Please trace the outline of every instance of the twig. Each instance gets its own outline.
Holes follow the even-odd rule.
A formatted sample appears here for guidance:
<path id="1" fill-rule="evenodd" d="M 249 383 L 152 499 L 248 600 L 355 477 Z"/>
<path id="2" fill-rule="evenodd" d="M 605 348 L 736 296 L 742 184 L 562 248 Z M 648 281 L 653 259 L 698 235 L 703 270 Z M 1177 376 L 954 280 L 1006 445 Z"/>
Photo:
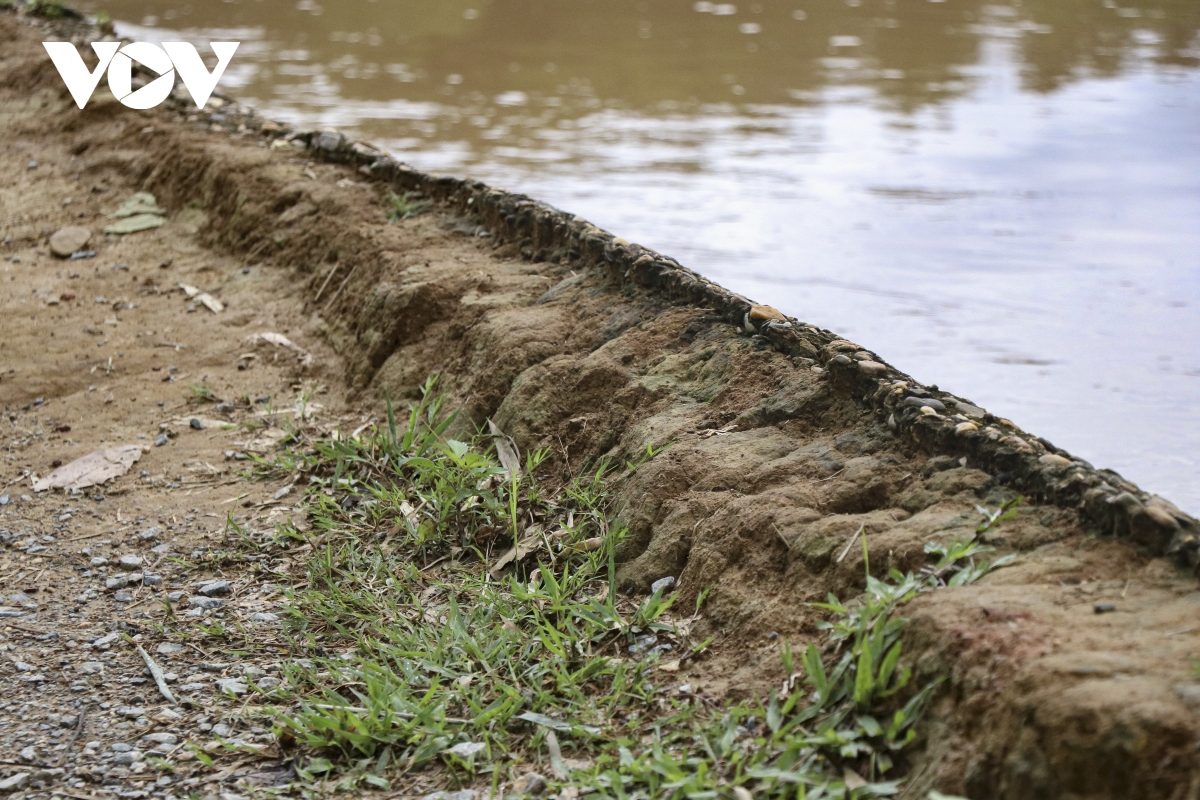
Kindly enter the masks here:
<path id="1" fill-rule="evenodd" d="M 341 265 L 341 261 L 338 261 L 329 272 L 325 280 L 322 284 L 313 301 L 314 305 L 319 301 L 321 297 L 333 276 L 337 272 Z"/>
<path id="2" fill-rule="evenodd" d="M 824 478 L 816 480 L 815 482 L 824 482 L 832 479 L 836 477 L 842 473 L 845 469 L 844 467 L 836 472 Z"/>
<path id="3" fill-rule="evenodd" d="M 324 308 L 324 311 L 328 311 L 341 294 L 344 289 L 357 270 L 359 264 L 356 263 L 342 282 L 337 291 L 331 298 Z"/>
<path id="4" fill-rule="evenodd" d="M 158 691 L 171 705 L 178 705 L 179 701 L 175 697 L 167 686 L 167 679 L 163 677 L 162 669 L 144 648 L 139 643 L 138 650 L 142 656 L 142 660 L 146 662 L 146 667 L 150 667 L 150 674 L 154 676 L 154 681 L 158 686 Z"/>
<path id="5" fill-rule="evenodd" d="M 368 713 L 367 709 L 361 707 L 344 705 L 330 704 L 321 704 L 313 703 L 312 707 L 324 710 L 341 710 L 355 713 L 364 714 Z M 453 724 L 470 724 L 470 720 L 452 717 L 445 717 L 438 721 Z M 411 720 L 416 719 L 418 715 L 406 712 L 392 712 L 392 716 L 407 720 Z"/>
<path id="6" fill-rule="evenodd" d="M 70 539 L 62 540 L 62 543 L 71 543 L 101 536 L 108 534 L 111 535 L 112 531 L 102 531 L 81 535 Z"/>
<path id="7" fill-rule="evenodd" d="M 6 488 L 12 485 L 21 481 L 25 478 L 29 476 L 30 472 L 26 469 L 21 475 L 5 484 L 2 488 Z"/>
<path id="8" fill-rule="evenodd" d="M 835 563 L 841 563 L 847 555 L 860 534 L 864 533 L 865 524 L 862 524 L 854 533 L 837 559 Z"/>
<path id="9" fill-rule="evenodd" d="M 83 733 L 87 714 L 91 707 L 89 703 L 80 710 L 78 720 L 74 730 L 63 751 L 58 763 L 59 768 L 65 767 L 74 746 Z"/>

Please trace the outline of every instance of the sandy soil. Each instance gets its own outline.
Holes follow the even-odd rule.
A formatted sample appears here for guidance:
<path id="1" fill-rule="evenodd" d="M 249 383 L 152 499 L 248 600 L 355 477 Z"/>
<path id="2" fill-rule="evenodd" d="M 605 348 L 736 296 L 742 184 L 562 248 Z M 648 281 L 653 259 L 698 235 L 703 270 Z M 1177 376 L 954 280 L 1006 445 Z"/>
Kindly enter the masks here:
<path id="1" fill-rule="evenodd" d="M 280 659 L 253 659 L 206 632 L 219 625 L 266 642 L 277 641 L 278 587 L 290 579 L 287 558 L 255 558 L 232 546 L 240 538 L 261 539 L 296 512 L 296 487 L 245 480 L 246 452 L 270 453 L 293 427 L 348 431 L 381 417 L 383 394 L 405 399 L 435 371 L 465 412 L 463 425 L 492 418 L 523 447 L 549 447 L 558 473 L 567 475 L 604 454 L 635 459 L 648 445 L 672 445 L 619 489 L 632 532 L 619 576 L 629 592 L 672 574 L 686 598 L 712 587 L 702 630 L 719 644 L 682 675 L 715 696 L 763 693 L 783 678 L 778 648 L 816 638 L 819 613 L 803 603 L 862 589 L 862 553 L 839 554 L 860 525 L 869 539 L 872 571 L 920 566 L 925 541 L 973 533 L 980 512 L 1021 494 L 1031 500 L 990 537 L 1017 560 L 975 586 L 931 593 L 910 606 L 906 650 L 920 676 L 947 678 L 924 727 L 906 795 L 921 798 L 930 787 L 981 798 L 1200 798 L 1200 689 L 1191 660 L 1200 657 L 1200 594 L 1192 571 L 1165 557 L 1195 522 L 1113 476 L 1110 497 L 1136 506 L 1124 528 L 1098 525 L 1089 510 L 1091 468 L 967 404 L 888 411 L 861 388 L 889 367 L 876 354 L 815 329 L 781 348 L 779 331 L 760 321 L 732 324 L 720 308 L 599 269 L 579 250 L 511 236 L 512 224 L 462 200 L 438 202 L 427 214 L 389 225 L 385 171 L 338 163 L 340 140 L 293 137 L 229 104 L 201 118 L 178 108 L 134 113 L 100 94 L 77 112 L 37 42 L 47 34 L 0 13 L 0 391 L 6 408 L 0 517 L 1 673 L 0 784 L 17 797 L 172 797 L 228 791 L 238 780 L 267 784 L 289 780 L 288 758 L 266 729 L 242 721 L 255 689 L 278 679 Z M 33 492 L 32 480 L 96 449 L 131 443 L 145 448 L 128 475 L 79 492 Z M 941 422 L 964 435 L 992 427 L 1013 438 L 1008 450 L 1042 464 L 1036 476 L 917 433 Z M 167 214 L 163 227 L 124 236 L 102 234 L 110 214 L 135 191 L 151 191 Z M 89 258 L 52 256 L 49 238 L 66 225 L 90 228 Z M 138 646 L 165 669 L 175 703 L 160 694 Z M 185 643 L 168 639 L 159 624 L 170 614 L 195 633 Z M 214 313 L 180 284 L 207 292 L 225 307 Z M 239 756 L 212 744 L 217 736 L 247 745 Z M 285 335 L 297 349 L 262 341 L 264 332 Z M 210 769 L 188 743 L 218 759 Z M 397 178 L 436 188 L 434 178 Z"/>

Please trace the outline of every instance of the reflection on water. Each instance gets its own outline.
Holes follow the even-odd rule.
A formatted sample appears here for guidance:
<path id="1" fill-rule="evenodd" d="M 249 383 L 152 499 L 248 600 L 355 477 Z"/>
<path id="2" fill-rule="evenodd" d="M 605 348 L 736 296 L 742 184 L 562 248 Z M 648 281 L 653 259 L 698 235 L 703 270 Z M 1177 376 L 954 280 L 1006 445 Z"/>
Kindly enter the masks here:
<path id="1" fill-rule="evenodd" d="M 680 259 L 738 291 L 860 340 L 916 376 L 934 379 L 1101 465 L 1113 467 L 1195 512 L 1200 510 L 1200 22 L 1196 0 L 797 0 L 748 4 L 651 0 L 190 0 L 103 0 L 125 37 L 241 40 L 243 45 L 221 84 L 274 118 L 356 131 L 422 168 L 459 172 L 532 194 Z"/>

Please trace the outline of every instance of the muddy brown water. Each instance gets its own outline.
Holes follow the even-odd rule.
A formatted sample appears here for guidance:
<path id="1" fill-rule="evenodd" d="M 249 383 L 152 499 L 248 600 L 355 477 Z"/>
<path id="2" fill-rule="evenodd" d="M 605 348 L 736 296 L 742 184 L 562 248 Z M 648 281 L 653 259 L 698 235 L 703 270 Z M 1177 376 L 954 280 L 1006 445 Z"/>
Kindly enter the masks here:
<path id="1" fill-rule="evenodd" d="M 138 39 L 236 39 L 243 42 L 222 86 L 269 116 L 311 126 L 334 126 L 380 143 L 417 167 L 466 174 L 547 200 L 621 235 L 677 257 L 732 289 L 860 341 L 916 375 L 956 391 L 1102 466 L 1110 466 L 1194 512 L 1200 511 L 1200 86 L 1200 5 L 1193 1 L 1042 0 L 1020 3 L 921 0 L 755 3 L 631 2 L 624 0 L 436 0 L 327 2 L 104 0 L 122 35 Z"/>

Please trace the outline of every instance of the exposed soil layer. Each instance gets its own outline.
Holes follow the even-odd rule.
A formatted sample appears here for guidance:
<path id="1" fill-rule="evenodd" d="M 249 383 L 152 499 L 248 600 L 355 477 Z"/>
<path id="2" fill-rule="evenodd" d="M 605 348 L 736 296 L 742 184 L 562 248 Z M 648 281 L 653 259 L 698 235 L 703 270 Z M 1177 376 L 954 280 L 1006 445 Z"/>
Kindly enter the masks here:
<path id="1" fill-rule="evenodd" d="M 330 419 L 350 408 L 378 415 L 383 397 L 410 398 L 432 372 L 465 410 L 464 427 L 492 420 L 523 448 L 548 448 L 553 469 L 565 476 L 607 458 L 636 461 L 649 447 L 669 446 L 618 487 L 629 529 L 618 578 L 632 592 L 674 575 L 686 602 L 711 586 L 702 624 L 718 644 L 685 668 L 686 679 L 717 695 L 763 694 L 783 679 L 779 647 L 815 639 L 821 614 L 804 603 L 858 594 L 865 580 L 862 549 L 846 546 L 861 527 L 869 546 L 871 573 L 920 568 L 926 542 L 973 536 L 983 507 L 1026 497 L 1018 515 L 987 535 L 1016 561 L 973 586 L 935 591 L 910 605 L 906 652 L 923 681 L 945 677 L 910 769 L 909 797 L 934 788 L 978 798 L 1200 798 L 1200 690 L 1191 661 L 1200 655 L 1200 524 L 1171 505 L 957 397 L 904 375 L 866 348 L 735 296 L 672 261 L 540 203 L 476 183 L 419 173 L 337 133 L 292 132 L 229 103 L 200 115 L 181 104 L 151 112 L 132 112 L 99 91 L 83 112 L 75 108 L 38 42 L 48 34 L 0 13 L 0 195 L 3 244 L 3 395 L 10 427 L 5 483 L 110 442 L 157 436 L 159 423 L 183 416 L 188 383 L 207 383 L 222 397 L 281 395 L 307 381 L 325 383 Z M 177 425 L 180 436 L 146 456 L 103 502 L 43 496 L 0 509 L 9 528 L 83 525 L 41 552 L 7 550 L 3 591 L 86 579 L 77 540 L 96 530 L 138 547 L 129 518 L 195 519 L 175 534 L 189 547 L 232 488 L 164 489 L 188 464 L 225 464 L 226 437 Z M 64 595 L 38 610 L 38 630 L 76 639 L 123 608 L 102 591 L 75 611 Z M 100 236 L 104 215 L 138 189 L 154 193 L 170 220 L 165 227 L 125 238 Z M 65 224 L 91 226 L 95 258 L 64 262 L 51 257 L 47 237 Z M 284 332 L 312 355 L 247 350 L 246 337 L 265 330 Z M 187 312 L 177 282 L 196 284 L 228 305 L 222 313 Z M 388 223 L 389 192 L 430 203 L 424 214 Z M 87 522 L 60 523 L 65 504 L 96 509 Z M 70 701 L 69 677 L 37 685 Z M 230 420 L 254 417 L 254 402 L 230 409 Z M 87 661 L 66 649 L 43 658 Z"/>

